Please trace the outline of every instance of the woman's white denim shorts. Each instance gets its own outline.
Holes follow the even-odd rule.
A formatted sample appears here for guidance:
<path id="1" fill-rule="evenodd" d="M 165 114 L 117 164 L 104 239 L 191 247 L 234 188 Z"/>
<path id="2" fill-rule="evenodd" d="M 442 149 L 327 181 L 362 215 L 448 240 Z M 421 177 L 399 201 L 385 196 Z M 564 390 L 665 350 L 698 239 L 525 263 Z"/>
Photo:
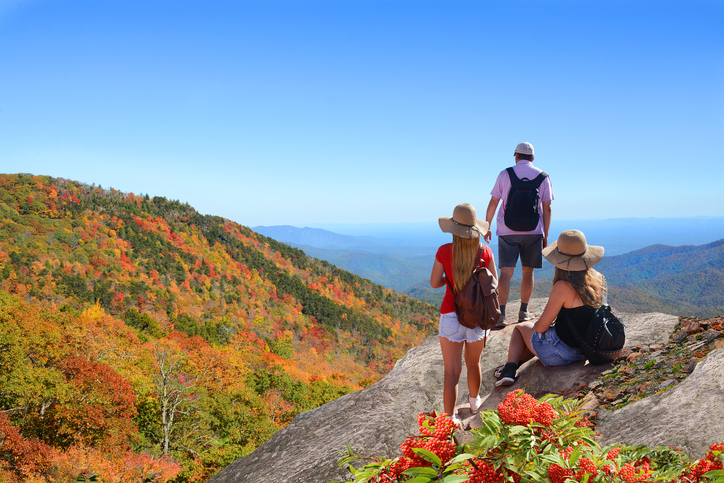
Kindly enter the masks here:
<path id="1" fill-rule="evenodd" d="M 564 365 L 586 359 L 580 349 L 571 347 L 564 343 L 559 337 L 556 332 L 555 327 L 551 326 L 542 334 L 534 331 L 531 342 L 537 356 L 545 366 L 549 366 Z"/>
<path id="2" fill-rule="evenodd" d="M 475 342 L 484 338 L 490 331 L 483 331 L 479 326 L 474 329 L 468 329 L 459 323 L 455 312 L 450 312 L 448 313 L 440 314 L 439 323 L 439 335 L 453 342 Z"/>

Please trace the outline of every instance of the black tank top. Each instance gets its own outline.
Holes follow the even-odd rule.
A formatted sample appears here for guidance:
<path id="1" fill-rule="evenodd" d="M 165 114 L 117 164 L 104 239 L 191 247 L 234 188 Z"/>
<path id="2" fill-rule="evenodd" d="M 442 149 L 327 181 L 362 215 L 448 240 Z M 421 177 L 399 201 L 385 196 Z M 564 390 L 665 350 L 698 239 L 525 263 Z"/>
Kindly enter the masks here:
<path id="1" fill-rule="evenodd" d="M 566 318 L 572 322 L 572 324 L 581 336 L 586 332 L 595 311 L 596 307 L 582 306 L 568 309 L 564 307 L 561 308 L 555 322 L 555 329 L 558 336 L 567 346 L 574 348 L 581 348 L 577 342 L 566 321 Z"/>

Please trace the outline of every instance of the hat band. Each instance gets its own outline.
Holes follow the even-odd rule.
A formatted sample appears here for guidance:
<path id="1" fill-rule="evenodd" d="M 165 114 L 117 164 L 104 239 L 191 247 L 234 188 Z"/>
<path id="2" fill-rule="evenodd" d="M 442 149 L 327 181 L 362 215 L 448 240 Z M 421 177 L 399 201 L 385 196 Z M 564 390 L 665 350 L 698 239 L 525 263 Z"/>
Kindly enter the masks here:
<path id="1" fill-rule="evenodd" d="M 451 221 L 455 224 L 473 230 L 474 228 L 477 233 L 482 234 L 482 232 L 478 226 L 474 224 L 474 225 L 463 224 L 463 223 L 458 222 L 453 218 L 451 218 Z"/>
<path id="2" fill-rule="evenodd" d="M 556 245 L 556 251 L 560 254 L 569 258 L 560 262 L 561 264 L 565 262 L 567 266 L 567 269 L 570 265 L 570 261 L 574 258 L 579 257 L 581 257 L 581 259 L 584 263 L 587 269 L 589 268 L 588 264 L 584 258 L 582 258 L 585 253 L 587 252 L 587 248 L 582 253 L 574 255 L 568 254 L 560 251 L 558 247 Z"/>

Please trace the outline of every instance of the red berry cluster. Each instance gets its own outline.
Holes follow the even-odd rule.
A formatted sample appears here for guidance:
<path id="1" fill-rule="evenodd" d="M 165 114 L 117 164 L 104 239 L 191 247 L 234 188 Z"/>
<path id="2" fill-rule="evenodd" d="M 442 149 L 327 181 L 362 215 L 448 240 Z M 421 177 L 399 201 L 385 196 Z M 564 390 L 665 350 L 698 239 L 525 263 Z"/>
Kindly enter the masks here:
<path id="1" fill-rule="evenodd" d="M 614 448 L 607 453 L 607 460 L 614 461 L 617 456 L 618 456 L 620 452 L 620 448 Z"/>
<path id="2" fill-rule="evenodd" d="M 563 483 L 574 474 L 572 470 L 564 468 L 557 464 L 553 463 L 548 467 L 548 476 L 552 483 Z"/>
<path id="3" fill-rule="evenodd" d="M 484 460 L 478 459 L 474 459 L 466 462 L 466 466 L 468 467 L 467 475 L 470 483 L 503 483 L 505 479 L 504 475 L 498 472 L 492 464 Z"/>
<path id="4" fill-rule="evenodd" d="M 417 421 L 420 429 L 420 433 L 425 436 L 442 440 L 450 440 L 454 432 L 457 428 L 451 418 L 444 414 L 438 415 L 435 413 L 419 413 Z"/>
<path id="5" fill-rule="evenodd" d="M 393 481 L 397 481 L 401 474 L 406 470 L 413 467 L 423 467 L 430 466 L 432 464 L 415 453 L 413 449 L 423 448 L 437 455 L 440 459 L 443 465 L 455 456 L 456 446 L 452 441 L 452 436 L 457 427 L 450 417 L 444 414 L 440 415 L 433 413 L 420 413 L 417 420 L 420 432 L 419 436 L 408 437 L 400 447 L 403 454 L 392 463 L 387 471 L 383 471 L 374 479 L 370 480 L 370 483 L 379 483 Z"/>
<path id="6" fill-rule="evenodd" d="M 682 472 L 680 476 L 680 480 L 694 482 L 698 482 L 704 474 L 710 471 L 723 469 L 722 460 L 716 455 L 722 453 L 724 450 L 724 444 L 718 443 L 710 446 L 709 451 L 705 457 L 700 459 L 690 468 Z"/>
<path id="7" fill-rule="evenodd" d="M 550 404 L 544 402 L 540 403 L 534 398 L 528 394 L 524 394 L 521 388 L 508 394 L 505 398 L 498 406 L 498 410 L 500 417 L 505 423 L 519 425 L 529 425 L 532 421 L 540 424 L 546 427 L 550 426 L 558 416 L 553 408 Z"/>
<path id="8" fill-rule="evenodd" d="M 576 477 L 580 481 L 586 473 L 592 475 L 590 478 L 597 476 L 598 470 L 592 460 L 588 458 L 583 457 L 578 459 L 578 463 L 581 469 L 577 472 Z"/>
<path id="9" fill-rule="evenodd" d="M 618 473 L 618 476 L 623 479 L 627 483 L 636 483 L 637 480 L 635 467 L 629 463 L 625 463 Z"/>

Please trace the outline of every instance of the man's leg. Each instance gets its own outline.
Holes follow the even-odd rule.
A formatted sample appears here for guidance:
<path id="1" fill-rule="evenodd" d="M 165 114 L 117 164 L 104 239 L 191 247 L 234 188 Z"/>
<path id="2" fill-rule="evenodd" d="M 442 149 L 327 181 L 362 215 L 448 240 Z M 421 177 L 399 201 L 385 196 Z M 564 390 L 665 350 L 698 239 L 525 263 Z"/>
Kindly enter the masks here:
<path id="1" fill-rule="evenodd" d="M 498 283 L 499 299 L 499 305 L 506 305 L 509 293 L 511 280 L 514 273 L 514 267 L 500 267 L 500 275 Z"/>
<path id="2" fill-rule="evenodd" d="M 521 305 L 518 320 L 521 322 L 534 319 L 536 314 L 528 312 L 528 304 L 532 295 L 534 284 L 534 268 L 542 268 L 542 235 L 526 236 L 522 243 L 522 248 L 520 253 L 522 268 L 521 295 Z"/>
<path id="3" fill-rule="evenodd" d="M 531 298 L 534 284 L 534 267 L 522 267 L 521 295 L 521 303 L 528 304 Z"/>

